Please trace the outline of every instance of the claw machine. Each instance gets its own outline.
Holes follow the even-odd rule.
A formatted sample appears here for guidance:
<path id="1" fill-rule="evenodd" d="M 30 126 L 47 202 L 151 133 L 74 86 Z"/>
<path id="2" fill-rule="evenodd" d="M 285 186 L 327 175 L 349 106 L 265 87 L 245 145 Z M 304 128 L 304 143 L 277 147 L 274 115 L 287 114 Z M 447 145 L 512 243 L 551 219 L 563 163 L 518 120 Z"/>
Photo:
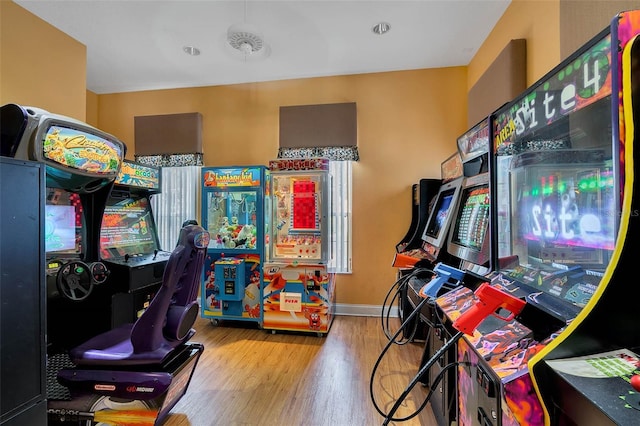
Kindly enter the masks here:
<path id="1" fill-rule="evenodd" d="M 270 209 L 269 240 L 267 244 L 267 260 L 264 271 L 263 312 L 264 328 L 273 331 L 280 330 L 315 333 L 321 336 L 328 334 L 335 312 L 335 274 L 328 271 L 328 263 L 331 257 L 330 204 L 331 179 L 328 159 L 315 158 L 311 159 L 279 159 L 270 162 Z"/>
<path id="2" fill-rule="evenodd" d="M 209 319 L 215 326 L 222 320 L 234 320 L 254 322 L 261 328 L 263 323 L 261 286 L 263 279 L 263 267 L 265 252 L 265 196 L 269 172 L 265 166 L 247 166 L 245 167 L 206 167 L 201 170 L 202 190 L 202 223 L 211 235 L 205 263 L 201 293 L 201 316 Z"/>

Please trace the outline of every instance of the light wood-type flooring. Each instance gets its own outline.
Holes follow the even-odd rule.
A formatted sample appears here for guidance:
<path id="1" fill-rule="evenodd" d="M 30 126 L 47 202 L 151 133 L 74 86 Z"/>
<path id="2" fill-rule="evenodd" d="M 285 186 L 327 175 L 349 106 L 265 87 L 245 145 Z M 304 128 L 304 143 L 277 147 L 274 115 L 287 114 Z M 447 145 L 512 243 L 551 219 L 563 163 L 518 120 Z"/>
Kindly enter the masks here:
<path id="1" fill-rule="evenodd" d="M 388 340 L 381 327 L 380 317 L 337 316 L 328 334 L 322 338 L 315 334 L 273 333 L 248 324 L 213 326 L 208 319 L 198 318 L 195 327 L 197 332 L 192 341 L 203 343 L 205 348 L 186 394 L 173 409 L 165 422 L 164 426 L 232 426 L 236 425 L 257 426 L 301 425 L 310 426 L 359 426 L 382 425 L 384 417 L 377 412 L 371 399 L 369 387 L 372 368 Z M 423 343 L 413 342 L 405 345 L 393 345 L 380 363 L 374 381 L 374 392 L 377 403 L 386 414 L 417 373 L 423 349 Z M 421 405 L 427 394 L 427 389 L 418 383 L 396 414 L 396 418 L 409 416 Z M 396 425 L 436 425 L 431 408 L 429 404 L 415 417 L 406 421 L 390 423 Z M 393 319 L 390 327 L 397 327 L 400 323 Z"/>

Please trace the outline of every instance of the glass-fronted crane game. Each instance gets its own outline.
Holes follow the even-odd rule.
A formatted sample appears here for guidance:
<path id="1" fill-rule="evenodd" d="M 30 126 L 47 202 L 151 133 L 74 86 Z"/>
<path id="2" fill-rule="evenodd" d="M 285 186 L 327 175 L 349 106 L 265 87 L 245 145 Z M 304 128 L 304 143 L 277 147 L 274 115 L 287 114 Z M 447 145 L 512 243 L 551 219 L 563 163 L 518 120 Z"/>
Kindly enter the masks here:
<path id="1" fill-rule="evenodd" d="M 263 322 L 262 307 L 262 291 L 263 267 L 265 252 L 265 197 L 269 173 L 265 166 L 247 166 L 245 167 L 210 167 L 202 169 L 202 217 L 203 227 L 209 231 L 211 238 L 208 249 L 201 294 L 201 304 L 202 316 L 210 319 L 215 325 L 221 320 L 237 320 L 254 322 L 261 326 Z"/>
<path id="2" fill-rule="evenodd" d="M 328 263 L 330 256 L 330 186 L 329 159 L 283 159 L 270 161 L 271 181 L 271 207 L 268 248 L 268 261 L 265 265 L 263 303 L 265 329 L 309 332 L 325 335 L 329 331 L 335 312 L 335 274 L 328 271 Z"/>

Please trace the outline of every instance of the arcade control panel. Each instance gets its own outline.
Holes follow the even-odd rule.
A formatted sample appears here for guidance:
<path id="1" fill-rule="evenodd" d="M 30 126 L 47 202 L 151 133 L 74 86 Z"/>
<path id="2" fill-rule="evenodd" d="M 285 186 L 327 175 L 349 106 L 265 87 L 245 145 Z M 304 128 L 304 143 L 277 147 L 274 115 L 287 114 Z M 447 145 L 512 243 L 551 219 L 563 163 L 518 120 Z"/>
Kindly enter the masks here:
<path id="1" fill-rule="evenodd" d="M 638 348 L 632 350 L 622 348 L 579 357 L 549 360 L 544 362 L 551 368 L 552 396 L 554 407 L 562 421 L 566 424 L 628 425 L 637 424 L 640 417 L 640 359 Z"/>
<path id="2" fill-rule="evenodd" d="M 245 263 L 244 259 L 232 258 L 221 258 L 215 262 L 214 270 L 215 274 L 215 281 L 218 291 L 217 296 L 219 300 L 226 301 L 240 301 L 244 298 L 245 276 Z"/>
<path id="3" fill-rule="evenodd" d="M 47 260 L 45 271 L 47 280 L 47 297 L 51 298 L 64 297 L 73 300 L 82 300 L 89 296 L 93 285 L 99 285 L 104 283 L 109 277 L 111 272 L 103 262 L 90 262 L 86 263 L 77 258 L 51 258 Z"/>
<path id="4" fill-rule="evenodd" d="M 152 253 L 133 255 L 126 255 L 123 257 L 103 261 L 111 271 L 110 281 L 121 291 L 130 292 L 153 285 L 161 283 L 166 265 L 171 253 L 163 251 L 157 251 Z"/>

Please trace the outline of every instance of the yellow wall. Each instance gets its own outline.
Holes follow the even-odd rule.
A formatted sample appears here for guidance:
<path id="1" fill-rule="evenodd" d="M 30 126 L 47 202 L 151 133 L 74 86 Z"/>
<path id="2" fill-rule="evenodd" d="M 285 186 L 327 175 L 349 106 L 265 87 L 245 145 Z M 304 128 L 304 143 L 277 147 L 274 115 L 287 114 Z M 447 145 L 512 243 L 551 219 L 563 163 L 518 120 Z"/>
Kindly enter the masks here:
<path id="1" fill-rule="evenodd" d="M 199 111 L 203 116 L 203 143 L 206 166 L 265 164 L 277 154 L 279 106 L 356 101 L 358 111 L 358 137 L 361 160 L 354 165 L 353 248 L 354 274 L 339 276 L 338 303 L 380 305 L 395 279 L 395 270 L 391 266 L 395 245 L 404 235 L 410 222 L 411 186 L 421 178 L 440 176 L 440 163 L 455 151 L 455 138 L 466 130 L 466 93 L 510 39 L 521 38 L 527 39 L 528 82 L 533 83 L 559 62 L 559 0 L 514 0 L 468 67 L 421 70 L 184 89 L 99 95 L 86 91 L 86 48 L 13 3 L 0 0 L 1 32 L 0 102 L 29 104 L 84 120 L 122 139 L 129 147 L 127 158 L 133 159 L 134 152 L 134 116 Z M 38 46 L 38 50 L 28 50 L 25 46 Z"/>
<path id="2" fill-rule="evenodd" d="M 0 105 L 11 103 L 38 107 L 53 112 L 69 116 L 84 121 L 86 112 L 86 47 L 16 4 L 7 0 L 1 0 L 0 8 Z"/>
<path id="3" fill-rule="evenodd" d="M 91 91 L 87 90 L 86 93 L 86 117 L 85 122 L 95 127 L 98 127 L 99 105 L 99 99 L 97 94 Z"/>
<path id="4" fill-rule="evenodd" d="M 383 73 L 196 88 L 100 95 L 99 128 L 115 135 L 128 144 L 128 157 L 134 158 L 134 116 L 188 112 L 201 112 L 203 121 L 203 145 L 205 166 L 217 166 L 266 164 L 277 156 L 279 106 L 345 102 L 356 102 L 358 118 L 358 144 L 361 160 L 354 165 L 353 228 L 353 274 L 339 276 L 337 296 L 339 303 L 380 305 L 395 278 L 395 270 L 391 265 L 396 244 L 404 235 L 410 222 L 411 185 L 423 177 L 440 177 L 440 163 L 455 151 L 455 138 L 465 130 L 466 116 L 466 69 L 462 67 Z"/>
<path id="5" fill-rule="evenodd" d="M 512 0 L 512 2 L 489 35 L 468 66 L 468 74 L 467 85 L 470 89 L 482 75 L 511 39 L 526 39 L 526 62 L 527 86 L 534 83 L 548 72 L 560 62 L 560 0 Z"/>

